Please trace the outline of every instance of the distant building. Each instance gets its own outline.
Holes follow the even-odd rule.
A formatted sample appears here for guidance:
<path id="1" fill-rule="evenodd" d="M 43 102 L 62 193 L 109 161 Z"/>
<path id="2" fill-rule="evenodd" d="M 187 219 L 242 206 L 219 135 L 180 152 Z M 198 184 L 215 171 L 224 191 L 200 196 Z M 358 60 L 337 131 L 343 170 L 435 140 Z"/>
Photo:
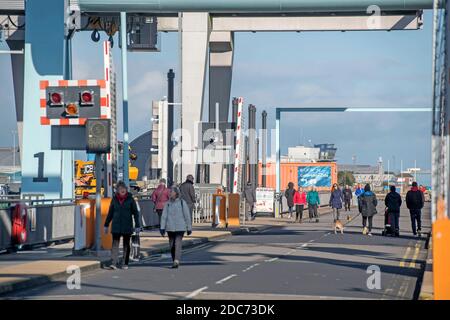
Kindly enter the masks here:
<path id="1" fill-rule="evenodd" d="M 20 182 L 21 178 L 20 153 L 18 149 L 14 150 L 14 148 L 8 147 L 2 147 L 0 150 L 0 183 L 5 183 Z"/>
<path id="2" fill-rule="evenodd" d="M 319 153 L 319 159 L 323 161 L 327 161 L 334 160 L 336 155 L 337 149 L 334 144 L 315 144 L 314 146 L 315 148 L 319 148 L 320 152 Z"/>
<path id="3" fill-rule="evenodd" d="M 303 146 L 296 146 L 294 147 L 289 147 L 288 150 L 287 162 L 317 162 L 319 159 L 320 149 L 318 148 Z"/>
<path id="4" fill-rule="evenodd" d="M 370 184 L 375 187 L 381 187 L 385 183 L 394 183 L 397 181 L 394 172 L 389 172 L 383 171 L 382 167 L 378 166 L 365 165 L 345 164 L 338 165 L 338 171 L 341 172 L 343 171 L 352 172 L 355 179 L 355 182 L 363 185 L 366 184 Z"/>
<path id="5" fill-rule="evenodd" d="M 412 185 L 412 182 L 414 182 L 414 177 L 412 174 L 405 172 L 404 173 L 396 175 L 397 181 L 397 182 L 399 185 L 410 186 Z"/>

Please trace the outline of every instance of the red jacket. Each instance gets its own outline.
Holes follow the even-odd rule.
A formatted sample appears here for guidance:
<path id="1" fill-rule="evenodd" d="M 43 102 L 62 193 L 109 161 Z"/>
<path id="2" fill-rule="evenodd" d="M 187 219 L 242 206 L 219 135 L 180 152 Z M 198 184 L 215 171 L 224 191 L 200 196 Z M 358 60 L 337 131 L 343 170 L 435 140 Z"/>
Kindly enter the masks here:
<path id="1" fill-rule="evenodd" d="M 153 192 L 152 196 L 152 200 L 155 204 L 155 209 L 157 210 L 161 210 L 165 207 L 164 206 L 169 199 L 170 195 L 170 191 L 169 188 L 168 188 L 163 185 L 159 185 L 157 189 Z"/>
<path id="2" fill-rule="evenodd" d="M 296 191 L 294 195 L 294 204 L 297 205 L 306 205 L 306 192 L 300 192 Z"/>

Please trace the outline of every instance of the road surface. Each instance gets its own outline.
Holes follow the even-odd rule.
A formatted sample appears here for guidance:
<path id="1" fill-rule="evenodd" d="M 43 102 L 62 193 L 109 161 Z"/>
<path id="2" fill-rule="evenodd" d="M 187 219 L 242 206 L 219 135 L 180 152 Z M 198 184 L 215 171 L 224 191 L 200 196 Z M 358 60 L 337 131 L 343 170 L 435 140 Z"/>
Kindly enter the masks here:
<path id="1" fill-rule="evenodd" d="M 131 265 L 129 270 L 114 271 L 103 269 L 81 275 L 81 289 L 69 290 L 63 281 L 9 294 L 0 299 L 259 299 L 412 299 L 417 297 L 417 291 L 423 272 L 423 264 L 426 258 L 426 239 L 414 237 L 410 232 L 410 222 L 407 210 L 402 210 L 400 223 L 402 228 L 401 238 L 382 237 L 383 216 L 378 214 L 374 220 L 374 237 L 361 235 L 361 218 L 353 208 L 344 235 L 331 233 L 331 214 L 324 215 L 319 223 L 289 224 L 285 226 L 277 226 L 260 232 L 234 236 L 194 247 L 184 251 L 180 269 L 170 269 L 170 257 L 166 255 L 152 257 Z M 376 278 L 368 278 L 375 275 L 367 272 L 369 265 L 380 270 L 380 286 L 377 287 Z M 429 232 L 429 205 L 424 211 L 424 231 Z M 380 206 L 379 212 L 385 208 Z"/>

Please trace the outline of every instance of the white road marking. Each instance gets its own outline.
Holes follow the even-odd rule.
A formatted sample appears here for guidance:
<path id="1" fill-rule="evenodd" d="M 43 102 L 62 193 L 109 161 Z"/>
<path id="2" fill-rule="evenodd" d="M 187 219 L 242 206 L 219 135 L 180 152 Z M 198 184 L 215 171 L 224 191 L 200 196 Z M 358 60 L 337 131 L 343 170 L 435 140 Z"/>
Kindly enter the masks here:
<path id="1" fill-rule="evenodd" d="M 243 272 L 246 272 L 259 265 L 259 263 L 256 263 L 243 270 Z"/>
<path id="2" fill-rule="evenodd" d="M 266 262 L 271 262 L 275 261 L 279 259 L 277 256 L 276 258 L 272 258 L 267 260 L 264 261 Z"/>
<path id="3" fill-rule="evenodd" d="M 232 275 L 226 277 L 218 281 L 216 281 L 216 284 L 221 284 L 237 276 L 236 274 L 232 274 Z"/>
<path id="4" fill-rule="evenodd" d="M 203 287 L 192 292 L 188 295 L 187 294 L 186 298 L 189 299 L 193 298 L 205 290 L 209 289 L 208 288 L 206 285 L 205 287 Z"/>

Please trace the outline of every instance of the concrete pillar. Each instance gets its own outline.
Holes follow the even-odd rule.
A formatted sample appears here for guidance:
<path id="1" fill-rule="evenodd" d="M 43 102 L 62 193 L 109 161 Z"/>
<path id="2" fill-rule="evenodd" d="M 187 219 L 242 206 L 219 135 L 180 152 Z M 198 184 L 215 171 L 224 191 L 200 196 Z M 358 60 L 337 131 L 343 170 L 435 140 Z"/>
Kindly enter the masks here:
<path id="1" fill-rule="evenodd" d="M 198 124 L 202 119 L 206 69 L 208 57 L 208 45 L 210 30 L 210 19 L 208 13 L 184 12 L 181 15 L 181 78 L 182 121 L 182 125 L 183 133 L 181 146 L 182 166 L 182 180 L 186 175 L 191 174 L 195 177 L 196 173 L 197 154 L 196 149 L 198 146 Z"/>
<path id="2" fill-rule="evenodd" d="M 24 88 L 23 111 L 23 144 L 21 157 L 22 167 L 22 193 L 42 194 L 47 198 L 69 198 L 73 196 L 72 190 L 73 166 L 70 151 L 51 151 L 51 127 L 40 125 L 40 95 L 39 80 L 61 80 L 64 76 L 65 55 L 66 51 L 65 30 L 64 26 L 67 1 L 53 0 L 28 0 L 26 4 L 26 21 L 24 63 Z"/>
<path id="3" fill-rule="evenodd" d="M 210 36 L 209 45 L 210 50 L 209 71 L 209 122 L 215 121 L 215 104 L 219 102 L 219 121 L 228 121 L 229 109 L 230 104 L 233 60 L 234 33 L 230 32 L 212 32 Z"/>

